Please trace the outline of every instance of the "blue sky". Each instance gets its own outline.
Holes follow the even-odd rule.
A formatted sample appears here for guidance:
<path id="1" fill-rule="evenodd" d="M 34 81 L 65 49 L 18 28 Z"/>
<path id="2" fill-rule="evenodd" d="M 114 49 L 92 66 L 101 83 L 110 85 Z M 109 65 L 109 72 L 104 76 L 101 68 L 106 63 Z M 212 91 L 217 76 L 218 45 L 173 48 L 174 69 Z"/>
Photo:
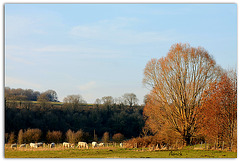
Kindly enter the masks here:
<path id="1" fill-rule="evenodd" d="M 148 89 L 144 87 L 142 83 L 144 66 L 152 58 L 159 58 L 165 56 L 170 49 L 171 45 L 179 42 L 183 43 L 187 43 L 195 47 L 202 46 L 214 57 L 217 63 L 226 69 L 237 67 L 237 4 L 5 4 L 5 85 L 14 88 L 30 88 L 41 92 L 51 89 L 55 90 L 58 94 L 60 101 L 68 95 L 75 94 L 80 94 L 89 103 L 93 103 L 96 99 L 105 96 L 119 97 L 126 93 L 135 93 L 141 105 L 144 95 L 148 93 Z"/>

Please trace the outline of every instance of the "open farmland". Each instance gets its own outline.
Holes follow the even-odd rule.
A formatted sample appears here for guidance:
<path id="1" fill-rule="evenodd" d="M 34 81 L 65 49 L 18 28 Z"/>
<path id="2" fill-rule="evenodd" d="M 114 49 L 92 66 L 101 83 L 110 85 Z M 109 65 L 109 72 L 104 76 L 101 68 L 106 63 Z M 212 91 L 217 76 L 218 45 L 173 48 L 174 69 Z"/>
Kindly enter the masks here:
<path id="1" fill-rule="evenodd" d="M 179 150 L 158 150 L 152 151 L 147 148 L 141 149 L 143 148 L 133 148 L 107 147 L 103 147 L 86 149 L 70 148 L 64 148 L 60 145 L 56 145 L 58 146 L 54 148 L 33 148 L 35 149 L 27 148 L 22 148 L 12 149 L 8 146 L 5 147 L 5 158 L 237 158 L 237 152 L 233 152 L 213 150 L 206 150 L 192 149 L 186 148 Z"/>

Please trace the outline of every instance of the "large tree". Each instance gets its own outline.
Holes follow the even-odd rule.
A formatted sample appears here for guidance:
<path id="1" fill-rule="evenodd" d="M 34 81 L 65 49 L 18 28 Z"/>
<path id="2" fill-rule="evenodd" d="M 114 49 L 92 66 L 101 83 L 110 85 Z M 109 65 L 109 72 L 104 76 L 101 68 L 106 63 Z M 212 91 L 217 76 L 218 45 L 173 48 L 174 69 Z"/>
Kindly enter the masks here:
<path id="1" fill-rule="evenodd" d="M 196 116 L 197 108 L 200 107 L 202 99 L 201 97 L 204 90 L 215 80 L 216 80 L 220 69 L 216 64 L 214 60 L 203 47 L 194 48 L 187 44 L 174 44 L 170 49 L 166 57 L 163 57 L 159 59 L 153 59 L 148 62 L 144 70 L 144 76 L 143 83 L 151 87 L 151 94 L 148 96 L 152 99 L 146 105 L 144 109 L 144 113 L 148 118 L 148 122 L 154 132 L 158 133 L 164 130 L 161 128 L 172 130 L 181 136 L 189 146 L 191 137 L 193 136 L 196 130 Z"/>

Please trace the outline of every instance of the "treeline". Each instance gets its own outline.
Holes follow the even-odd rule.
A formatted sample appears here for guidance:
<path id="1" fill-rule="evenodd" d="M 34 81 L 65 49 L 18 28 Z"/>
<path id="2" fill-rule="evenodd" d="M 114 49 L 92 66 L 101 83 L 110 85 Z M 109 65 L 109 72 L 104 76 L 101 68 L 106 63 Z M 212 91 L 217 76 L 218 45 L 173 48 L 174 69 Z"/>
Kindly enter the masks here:
<path id="1" fill-rule="evenodd" d="M 57 93 L 53 90 L 48 90 L 44 92 L 40 93 L 39 91 L 35 91 L 31 89 L 27 89 L 17 88 L 16 89 L 8 87 L 5 87 L 5 99 L 8 100 L 28 101 L 48 101 L 57 102 L 58 100 Z"/>
<path id="2" fill-rule="evenodd" d="M 42 133 L 41 140 L 46 141 L 45 137 L 48 131 L 59 131 L 65 134 L 69 129 L 75 132 L 81 130 L 84 132 L 88 132 L 92 139 L 96 137 L 100 139 L 105 132 L 109 132 L 110 136 L 112 136 L 117 133 L 123 134 L 126 138 L 137 137 L 140 133 L 144 125 L 143 112 L 143 106 L 132 106 L 121 104 L 94 104 L 93 108 L 90 108 L 84 105 L 73 103 L 65 103 L 62 105 L 53 105 L 49 103 L 44 102 L 39 104 L 25 103 L 21 103 L 16 101 L 12 101 L 5 105 L 5 133 L 9 134 L 12 132 L 16 135 L 21 129 L 24 130 L 36 128 L 40 129 Z"/>

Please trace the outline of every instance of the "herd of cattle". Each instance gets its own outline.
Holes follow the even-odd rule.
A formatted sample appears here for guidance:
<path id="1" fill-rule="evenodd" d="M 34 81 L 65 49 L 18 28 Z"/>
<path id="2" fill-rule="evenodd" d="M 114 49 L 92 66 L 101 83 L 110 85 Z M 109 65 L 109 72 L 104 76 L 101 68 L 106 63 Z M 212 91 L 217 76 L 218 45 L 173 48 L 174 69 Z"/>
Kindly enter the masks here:
<path id="1" fill-rule="evenodd" d="M 84 148 L 88 149 L 89 147 L 89 145 L 85 142 L 78 142 L 77 148 Z M 41 146 L 43 147 L 44 144 L 41 142 L 37 143 L 31 143 L 29 144 L 30 148 L 37 148 Z M 63 142 L 62 146 L 64 147 L 62 148 L 74 148 L 75 146 L 75 144 L 66 142 Z M 101 143 L 93 142 L 91 144 L 92 148 L 100 147 L 104 147 L 105 145 L 105 143 Z M 57 146 L 56 145 L 55 143 L 51 143 L 47 145 L 49 148 L 53 148 Z M 22 144 L 18 147 L 22 148 L 27 147 L 27 144 Z M 17 144 L 13 144 L 12 143 L 11 148 L 17 148 Z M 119 146 L 122 147 L 123 147 L 123 143 L 120 143 Z"/>

